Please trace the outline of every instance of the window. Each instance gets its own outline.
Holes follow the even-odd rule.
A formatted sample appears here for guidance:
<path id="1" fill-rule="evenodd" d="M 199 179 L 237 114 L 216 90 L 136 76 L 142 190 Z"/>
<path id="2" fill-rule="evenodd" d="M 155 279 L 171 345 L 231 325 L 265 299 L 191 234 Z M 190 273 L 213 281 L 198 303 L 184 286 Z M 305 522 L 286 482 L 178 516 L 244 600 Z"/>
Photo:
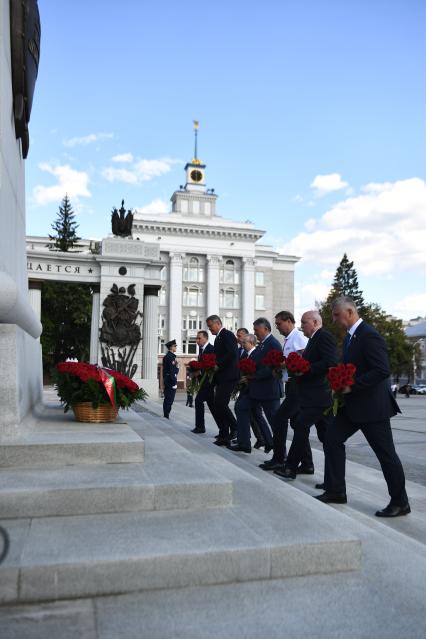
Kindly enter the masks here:
<path id="1" fill-rule="evenodd" d="M 225 308 L 239 308 L 239 293 L 230 287 L 226 289 L 220 289 L 219 299 L 220 307 Z"/>
<path id="2" fill-rule="evenodd" d="M 264 300 L 264 295 L 256 295 L 255 298 L 255 306 L 256 310 L 263 310 L 265 309 Z"/>
<path id="3" fill-rule="evenodd" d="M 222 283 L 229 284 L 239 284 L 239 273 L 236 268 L 234 261 L 229 258 L 222 267 L 220 273 L 220 279 Z"/>
<path id="4" fill-rule="evenodd" d="M 203 298 L 203 291 L 197 287 L 185 287 L 183 294 L 183 305 L 186 306 L 193 306 L 191 307 L 203 306 L 204 303 Z"/>
<path id="5" fill-rule="evenodd" d="M 239 325 L 239 318 L 231 313 L 227 313 L 223 320 L 224 327 L 229 330 L 233 332 L 234 332 L 238 329 Z"/>
<path id="6" fill-rule="evenodd" d="M 184 281 L 197 282 L 204 282 L 204 269 L 200 266 L 199 259 L 195 257 L 191 257 L 184 265 L 183 277 Z"/>
<path id="7" fill-rule="evenodd" d="M 165 288 L 161 288 L 160 290 L 159 301 L 159 305 L 161 306 L 165 306 L 167 302 L 166 299 L 166 292 Z"/>
<path id="8" fill-rule="evenodd" d="M 256 286 L 264 286 L 264 272 L 258 271 L 256 273 Z"/>
<path id="9" fill-rule="evenodd" d="M 184 349 L 182 349 L 184 354 L 197 354 L 197 345 L 195 341 L 196 340 L 191 339 L 189 340 L 184 340 L 182 345 Z"/>

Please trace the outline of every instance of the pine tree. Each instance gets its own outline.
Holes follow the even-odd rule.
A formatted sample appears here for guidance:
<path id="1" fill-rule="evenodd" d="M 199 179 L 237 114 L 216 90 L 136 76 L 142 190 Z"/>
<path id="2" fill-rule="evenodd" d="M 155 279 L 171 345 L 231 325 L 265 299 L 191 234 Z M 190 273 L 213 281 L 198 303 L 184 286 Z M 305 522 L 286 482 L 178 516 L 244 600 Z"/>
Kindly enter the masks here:
<path id="1" fill-rule="evenodd" d="M 359 287 L 357 273 L 354 267 L 354 262 L 349 260 L 346 252 L 342 258 L 336 271 L 331 288 L 326 300 L 319 304 L 319 311 L 323 320 L 323 326 L 333 333 L 340 346 L 344 337 L 344 331 L 333 323 L 332 318 L 331 306 L 333 301 L 342 295 L 351 297 L 359 310 L 360 314 L 364 315 L 367 310 L 362 292 Z"/>
<path id="2" fill-rule="evenodd" d="M 75 214 L 71 206 L 70 200 L 66 194 L 62 201 L 62 205 L 60 205 L 56 220 L 51 226 L 56 233 L 56 235 L 48 235 L 52 243 L 47 245 L 50 250 L 62 251 L 66 252 L 75 247 L 78 247 L 78 242 L 81 238 L 77 236 L 76 229 L 79 227 L 75 220 Z"/>
<path id="3" fill-rule="evenodd" d="M 335 336 L 341 347 L 345 333 L 344 329 L 339 328 L 333 323 L 331 307 L 334 300 L 342 295 L 351 297 L 356 305 L 359 313 L 363 320 L 374 326 L 384 338 L 388 349 L 391 371 L 398 379 L 404 374 L 408 375 L 415 357 L 412 345 L 406 337 L 401 320 L 397 320 L 390 317 L 376 303 L 366 303 L 359 287 L 357 273 L 354 267 L 354 263 L 350 261 L 345 253 L 336 271 L 331 289 L 326 300 L 317 306 L 323 320 L 323 326 Z"/>

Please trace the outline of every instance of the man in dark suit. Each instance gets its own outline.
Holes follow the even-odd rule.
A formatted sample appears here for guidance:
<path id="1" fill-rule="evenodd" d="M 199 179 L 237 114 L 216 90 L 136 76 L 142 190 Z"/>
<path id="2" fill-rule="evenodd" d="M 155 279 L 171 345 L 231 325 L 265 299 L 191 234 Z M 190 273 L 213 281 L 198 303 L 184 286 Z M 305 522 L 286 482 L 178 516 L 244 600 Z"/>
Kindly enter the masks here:
<path id="1" fill-rule="evenodd" d="M 206 379 L 195 398 L 195 428 L 191 431 L 198 434 L 206 432 L 204 414 L 205 413 L 204 404 L 205 402 L 213 415 L 214 391 L 213 385 Z M 196 341 L 199 349 L 198 360 L 200 361 L 203 354 L 214 353 L 214 347 L 209 343 L 209 339 L 207 331 L 202 330 L 197 333 Z"/>
<path id="2" fill-rule="evenodd" d="M 264 446 L 265 444 L 260 423 L 264 419 L 261 407 L 252 407 L 250 418 L 250 425 L 256 440 L 254 448 L 258 449 Z M 236 335 L 239 346 L 239 359 L 247 357 L 247 349 L 244 343 L 249 333 L 248 328 L 241 327 L 236 331 Z M 257 339 L 254 344 L 254 347 L 257 343 Z"/>
<path id="3" fill-rule="evenodd" d="M 177 377 L 179 370 L 175 354 L 177 346 L 175 340 L 172 340 L 165 344 L 165 345 L 168 350 L 166 354 L 163 358 L 163 377 L 164 389 L 163 412 L 165 418 L 169 418 L 169 416 L 175 396 L 177 387 Z"/>
<path id="4" fill-rule="evenodd" d="M 213 380 L 214 389 L 213 416 L 219 428 L 219 435 L 214 443 L 219 446 L 228 446 L 236 430 L 236 421 L 232 412 L 229 407 L 230 398 L 236 382 L 239 378 L 238 359 L 238 345 L 235 335 L 230 331 L 224 328 L 220 317 L 216 315 L 210 315 L 206 321 L 207 325 L 211 333 L 216 336 L 214 344 L 214 352 L 216 356 L 218 369 L 215 373 Z"/>
<path id="5" fill-rule="evenodd" d="M 241 395 L 235 409 L 237 414 L 238 432 L 238 443 L 230 448 L 235 451 L 251 452 L 250 439 L 250 414 L 252 410 L 260 407 L 263 411 L 267 420 L 271 424 L 279 407 L 282 390 L 281 383 L 273 376 L 271 368 L 264 365 L 263 360 L 269 351 L 274 349 L 281 351 L 281 345 L 276 338 L 272 335 L 270 321 L 262 317 L 254 321 L 253 328 L 259 343 L 251 355 L 256 364 L 256 371 L 253 377 L 248 383 L 248 391 Z M 259 423 L 265 442 L 265 452 L 269 452 L 272 448 L 272 435 L 267 422 L 263 419 Z"/>
<path id="6" fill-rule="evenodd" d="M 316 498 L 325 503 L 346 503 L 345 464 L 345 447 L 344 442 L 360 429 L 379 460 L 391 499 L 389 505 L 374 514 L 379 517 L 394 517 L 406 515 L 411 512 L 405 487 L 405 477 L 401 462 L 395 450 L 390 423 L 390 418 L 400 411 L 390 389 L 390 366 L 385 341 L 376 329 L 364 322 L 359 316 L 356 306 L 350 297 L 340 297 L 334 301 L 332 308 L 333 321 L 348 331 L 343 346 L 343 362 L 355 364 L 356 368 L 354 385 L 345 389 L 345 401 L 326 433 L 324 448 L 326 457 L 325 474 L 325 492 Z"/>
<path id="7" fill-rule="evenodd" d="M 301 325 L 304 335 L 309 339 L 302 356 L 310 363 L 310 371 L 295 378 L 300 408 L 294 420 L 294 434 L 292 443 L 289 450 L 285 466 L 283 470 L 278 469 L 273 472 L 287 480 L 292 480 L 296 479 L 298 465 L 303 458 L 309 443 L 309 434 L 311 425 L 315 423 L 323 424 L 324 413 L 331 405 L 331 392 L 326 376 L 329 368 L 336 365 L 338 358 L 335 338 L 329 332 L 322 328 L 322 319 L 318 311 L 311 310 L 304 313 L 301 319 Z"/>

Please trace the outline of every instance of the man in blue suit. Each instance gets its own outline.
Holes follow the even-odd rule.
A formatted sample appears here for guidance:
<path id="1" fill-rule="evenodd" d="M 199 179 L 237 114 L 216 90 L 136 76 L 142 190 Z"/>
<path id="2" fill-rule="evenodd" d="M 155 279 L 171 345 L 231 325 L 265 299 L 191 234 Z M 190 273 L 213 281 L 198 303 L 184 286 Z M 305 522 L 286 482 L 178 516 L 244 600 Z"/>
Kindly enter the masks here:
<path id="1" fill-rule="evenodd" d="M 243 394 L 235 407 L 238 427 L 238 443 L 229 449 L 239 452 L 251 453 L 250 434 L 250 412 L 253 407 L 260 406 L 265 414 L 267 421 L 271 424 L 279 407 L 282 394 L 282 383 L 273 376 L 271 368 L 264 365 L 263 360 L 270 350 L 282 350 L 281 343 L 271 334 L 271 324 L 266 318 L 260 317 L 253 324 L 253 330 L 259 342 L 256 348 L 251 355 L 256 364 L 256 371 L 253 378 L 248 383 L 248 390 Z M 265 420 L 259 422 L 265 442 L 265 451 L 269 452 L 272 448 L 272 435 L 268 425 Z"/>
<path id="2" fill-rule="evenodd" d="M 389 505 L 374 514 L 379 517 L 394 517 L 407 515 L 411 511 L 405 487 L 405 478 L 403 468 L 394 446 L 390 422 L 390 418 L 400 411 L 390 389 L 390 366 L 385 341 L 375 328 L 369 325 L 360 318 L 356 306 L 350 297 L 342 296 L 334 301 L 332 308 L 333 321 L 348 331 L 343 346 L 343 362 L 356 365 L 355 384 L 345 389 L 345 403 L 326 432 L 324 445 L 325 459 L 325 492 L 316 498 L 325 503 L 346 503 L 345 464 L 345 447 L 344 442 L 360 429 L 379 460 L 391 499 Z"/>
<path id="3" fill-rule="evenodd" d="M 177 345 L 175 340 L 172 340 L 165 344 L 165 345 L 168 350 L 163 359 L 163 376 L 164 390 L 163 413 L 165 418 L 169 418 L 169 416 L 175 396 L 177 387 L 177 377 L 179 370 L 175 354 Z"/>

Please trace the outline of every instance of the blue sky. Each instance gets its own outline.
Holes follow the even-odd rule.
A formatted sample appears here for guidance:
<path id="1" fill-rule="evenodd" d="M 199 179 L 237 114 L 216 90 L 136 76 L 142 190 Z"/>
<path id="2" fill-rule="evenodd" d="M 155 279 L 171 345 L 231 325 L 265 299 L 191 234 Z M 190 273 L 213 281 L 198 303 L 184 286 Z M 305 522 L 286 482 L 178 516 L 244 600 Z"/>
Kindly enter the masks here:
<path id="1" fill-rule="evenodd" d="M 110 210 L 124 199 L 127 207 L 167 211 L 171 194 L 184 180 L 183 167 L 193 151 L 192 119 L 200 120 L 199 155 L 207 164 L 207 184 L 219 193 L 218 209 L 221 216 L 242 221 L 249 219 L 267 232 L 265 240 L 279 249 L 303 257 L 296 270 L 296 307 L 301 311 L 324 297 L 344 250 L 354 260 L 367 301 L 378 302 L 386 311 L 407 319 L 426 312 L 426 118 L 426 42 L 424 35 L 426 3 L 421 0 L 298 0 L 264 0 L 263 4 L 238 0 L 193 3 L 165 0 L 161 3 L 132 0 L 105 3 L 98 0 L 39 0 L 42 26 L 41 61 L 30 127 L 31 144 L 26 166 L 28 234 L 47 235 L 63 194 L 68 191 L 84 237 L 100 238 L 110 231 Z"/>

